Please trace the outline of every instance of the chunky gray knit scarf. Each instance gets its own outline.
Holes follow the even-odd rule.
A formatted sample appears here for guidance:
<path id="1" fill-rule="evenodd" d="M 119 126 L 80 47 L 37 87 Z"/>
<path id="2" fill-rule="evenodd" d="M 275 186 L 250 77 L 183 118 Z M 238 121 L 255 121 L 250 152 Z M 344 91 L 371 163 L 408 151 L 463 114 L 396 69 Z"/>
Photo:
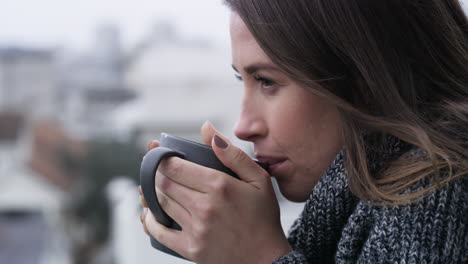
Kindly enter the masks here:
<path id="1" fill-rule="evenodd" d="M 306 203 L 303 211 L 290 230 L 288 239 L 294 251 L 276 260 L 273 264 L 313 263 L 468 263 L 468 180 L 461 178 L 455 180 L 446 186 L 411 204 L 402 206 L 374 206 L 359 200 L 350 192 L 344 166 L 343 152 L 340 153 L 315 187 Z M 390 145 L 387 158 L 393 154 L 402 152 L 401 142 L 394 140 Z M 376 155 L 372 165 L 376 171 L 384 165 L 385 155 Z M 414 186 L 415 190 L 425 187 L 424 183 Z"/>

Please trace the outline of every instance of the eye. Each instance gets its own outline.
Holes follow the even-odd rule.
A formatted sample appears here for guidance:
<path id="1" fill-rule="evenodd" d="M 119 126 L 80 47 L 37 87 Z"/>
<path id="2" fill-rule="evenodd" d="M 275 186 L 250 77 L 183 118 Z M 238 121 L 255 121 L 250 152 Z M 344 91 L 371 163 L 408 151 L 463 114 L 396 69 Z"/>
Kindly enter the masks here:
<path id="1" fill-rule="evenodd" d="M 243 80 L 241 76 L 242 75 L 235 73 L 237 74 L 234 74 L 236 79 L 240 80 L 238 81 L 243 81 Z"/>
<path id="2" fill-rule="evenodd" d="M 258 75 L 254 77 L 256 81 L 260 83 L 262 90 L 263 90 L 268 93 L 272 93 L 276 90 L 277 86 L 275 82 L 269 79 Z"/>

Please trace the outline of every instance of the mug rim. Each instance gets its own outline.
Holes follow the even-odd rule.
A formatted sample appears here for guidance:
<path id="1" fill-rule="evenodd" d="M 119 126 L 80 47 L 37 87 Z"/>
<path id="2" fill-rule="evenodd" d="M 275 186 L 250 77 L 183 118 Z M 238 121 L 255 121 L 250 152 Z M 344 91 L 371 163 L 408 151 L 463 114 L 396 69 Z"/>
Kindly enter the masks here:
<path id="1" fill-rule="evenodd" d="M 162 132 L 161 135 L 161 137 L 166 137 L 171 138 L 188 143 L 190 143 L 204 148 L 208 150 L 213 150 L 213 148 L 208 145 L 204 144 L 194 141 L 184 138 L 177 136 L 164 132 Z M 161 140 L 162 142 L 162 139 Z"/>

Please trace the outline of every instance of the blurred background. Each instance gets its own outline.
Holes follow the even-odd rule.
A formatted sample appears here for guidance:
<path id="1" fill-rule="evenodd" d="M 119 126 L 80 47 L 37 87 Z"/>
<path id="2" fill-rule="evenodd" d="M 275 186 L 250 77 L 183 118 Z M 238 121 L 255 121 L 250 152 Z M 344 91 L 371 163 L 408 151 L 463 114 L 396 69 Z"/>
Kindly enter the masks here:
<path id="1" fill-rule="evenodd" d="M 137 191 L 140 163 L 149 141 L 158 138 L 162 131 L 201 142 L 199 130 L 205 120 L 210 120 L 218 129 L 251 154 L 251 146 L 235 139 L 232 131 L 238 115 L 242 90 L 239 82 L 235 80 L 231 66 L 228 24 L 229 12 L 220 0 L 193 1 L 189 0 L 87 0 L 75 1 L 53 0 L 2 0 L 0 8 L 0 172 L 0 263 L 19 264 L 87 264 L 189 263 L 151 249 L 148 237 L 142 230 L 139 218 L 141 210 Z M 288 230 L 304 205 L 289 203 L 279 196 L 284 231 Z"/>
<path id="2" fill-rule="evenodd" d="M 97 0 L 66 1 L 60 0 L 2 0 L 0 10 L 1 27 L 0 32 L 0 263 L 19 264 L 75 264 L 188 263 L 152 249 L 139 221 L 141 209 L 137 190 L 140 164 L 148 142 L 164 131 L 201 142 L 199 130 L 205 120 L 209 120 L 221 131 L 250 154 L 251 146 L 235 139 L 232 131 L 239 112 L 242 85 L 235 80 L 231 66 L 228 25 L 229 12 L 220 0 L 191 1 L 187 0 Z M 283 213 L 282 220 L 286 231 L 301 208 L 300 204 L 290 204 L 280 197 Z"/>

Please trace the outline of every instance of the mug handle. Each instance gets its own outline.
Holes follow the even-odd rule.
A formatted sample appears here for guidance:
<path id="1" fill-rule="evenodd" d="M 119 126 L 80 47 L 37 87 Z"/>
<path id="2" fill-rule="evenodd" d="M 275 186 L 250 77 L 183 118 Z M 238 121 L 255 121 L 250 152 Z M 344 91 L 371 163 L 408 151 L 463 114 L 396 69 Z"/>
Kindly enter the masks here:
<path id="1" fill-rule="evenodd" d="M 159 223 L 160 223 L 167 227 L 174 229 L 181 230 L 181 227 L 170 217 L 164 211 L 161 207 L 155 191 L 155 177 L 157 169 L 161 161 L 165 158 L 175 156 L 180 158 L 184 158 L 186 156 L 184 154 L 165 147 L 158 147 L 151 150 L 144 156 L 141 164 L 140 175 L 140 183 L 145 200 L 150 210 L 153 214 Z"/>

